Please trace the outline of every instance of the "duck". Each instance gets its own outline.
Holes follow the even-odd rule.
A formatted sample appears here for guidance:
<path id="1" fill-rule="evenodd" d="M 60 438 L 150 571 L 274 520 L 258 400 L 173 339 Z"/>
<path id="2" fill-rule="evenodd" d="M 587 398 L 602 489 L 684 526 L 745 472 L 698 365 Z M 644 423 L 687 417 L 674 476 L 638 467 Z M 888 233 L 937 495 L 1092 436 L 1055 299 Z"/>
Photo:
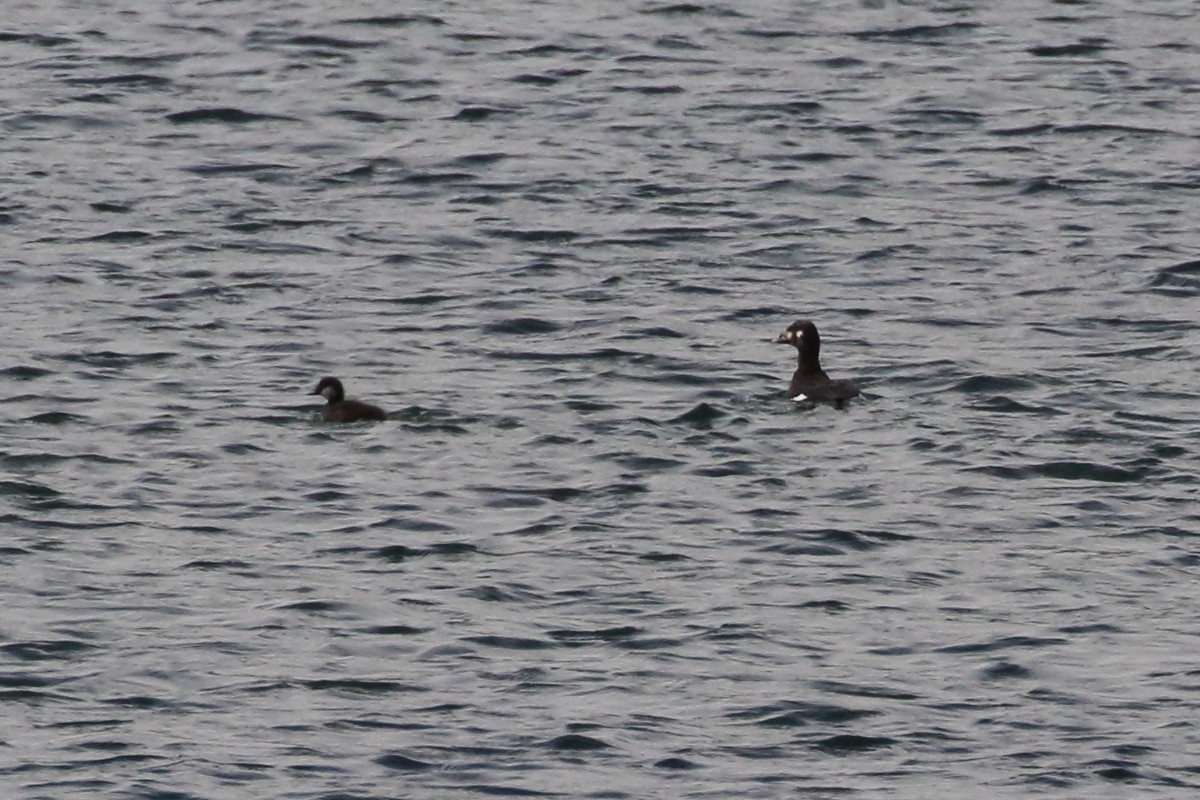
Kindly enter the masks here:
<path id="1" fill-rule="evenodd" d="M 804 403 L 829 403 L 840 409 L 851 399 L 861 394 L 859 388 L 850 380 L 833 380 L 822 370 L 819 362 L 820 336 L 814 323 L 809 320 L 796 320 L 773 341 L 777 344 L 790 344 L 798 349 L 798 367 L 793 375 L 787 390 L 787 396 L 794 401 Z"/>
<path id="2" fill-rule="evenodd" d="M 381 408 L 371 404 L 352 399 L 346 399 L 342 382 L 337 377 L 324 377 L 318 383 L 316 387 L 309 395 L 323 395 L 327 401 L 322 411 L 322 416 L 325 422 L 356 422 L 364 420 L 379 421 L 386 420 L 387 416 Z"/>

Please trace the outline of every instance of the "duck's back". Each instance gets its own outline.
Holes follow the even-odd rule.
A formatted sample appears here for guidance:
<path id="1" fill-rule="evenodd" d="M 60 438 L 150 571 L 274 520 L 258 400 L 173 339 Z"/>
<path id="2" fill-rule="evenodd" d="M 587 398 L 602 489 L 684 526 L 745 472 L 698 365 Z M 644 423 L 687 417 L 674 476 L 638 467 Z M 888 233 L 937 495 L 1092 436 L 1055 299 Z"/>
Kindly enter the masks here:
<path id="1" fill-rule="evenodd" d="M 364 420 L 381 421 L 386 420 L 386 414 L 380 407 L 352 399 L 348 399 L 338 402 L 328 403 L 323 409 L 323 419 L 328 422 L 355 422 Z"/>
<path id="2" fill-rule="evenodd" d="M 840 404 L 862 394 L 857 386 L 850 380 L 832 380 L 822 371 L 807 374 L 797 370 L 792 379 L 788 391 L 788 396 L 793 399 Z"/>

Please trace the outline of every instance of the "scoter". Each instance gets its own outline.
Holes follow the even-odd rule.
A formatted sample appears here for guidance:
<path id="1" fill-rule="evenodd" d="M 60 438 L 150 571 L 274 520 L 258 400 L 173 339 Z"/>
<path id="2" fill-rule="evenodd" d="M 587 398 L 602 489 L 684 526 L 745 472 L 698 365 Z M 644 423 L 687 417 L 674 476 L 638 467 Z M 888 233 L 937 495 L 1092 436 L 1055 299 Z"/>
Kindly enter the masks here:
<path id="1" fill-rule="evenodd" d="M 819 361 L 820 338 L 815 324 L 808 320 L 797 320 L 773 341 L 778 344 L 790 344 L 796 347 L 798 352 L 798 367 L 793 375 L 787 391 L 787 396 L 796 402 L 819 403 L 830 403 L 839 408 L 843 408 L 847 401 L 862 394 L 851 380 L 833 380 L 821 369 Z"/>
<path id="2" fill-rule="evenodd" d="M 321 413 L 325 422 L 356 422 L 364 420 L 381 421 L 386 420 L 386 414 L 380 407 L 353 399 L 346 399 L 344 388 L 340 380 L 335 377 L 323 377 L 310 395 L 322 395 L 328 400 Z"/>

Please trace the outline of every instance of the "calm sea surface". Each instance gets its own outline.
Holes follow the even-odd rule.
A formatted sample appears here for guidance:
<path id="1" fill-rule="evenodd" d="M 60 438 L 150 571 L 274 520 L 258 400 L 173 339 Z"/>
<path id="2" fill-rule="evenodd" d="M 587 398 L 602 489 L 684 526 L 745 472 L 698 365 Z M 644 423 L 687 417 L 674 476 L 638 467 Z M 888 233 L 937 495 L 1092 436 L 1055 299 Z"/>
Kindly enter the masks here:
<path id="1" fill-rule="evenodd" d="M 0 796 L 172 800 L 451 798 L 1189 798 L 1200 789 L 1200 18 L 1195 2 L 496 2 L 8 2 L 0 28 L 0 400 Z M 820 325 L 826 370 L 858 382 L 865 395 L 846 410 L 797 408 L 782 396 L 796 353 L 768 342 L 800 316 Z M 309 390 L 325 374 L 391 413 L 384 424 L 324 425 Z"/>

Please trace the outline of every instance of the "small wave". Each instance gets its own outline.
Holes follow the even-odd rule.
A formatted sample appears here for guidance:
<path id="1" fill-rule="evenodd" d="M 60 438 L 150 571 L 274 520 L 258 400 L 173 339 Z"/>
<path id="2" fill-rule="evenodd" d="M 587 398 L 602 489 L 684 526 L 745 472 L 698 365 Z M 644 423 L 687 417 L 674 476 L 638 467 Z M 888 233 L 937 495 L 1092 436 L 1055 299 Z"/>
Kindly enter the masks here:
<path id="1" fill-rule="evenodd" d="M 430 628 L 425 628 L 399 624 L 393 625 L 385 625 L 373 626 L 363 629 L 365 633 L 376 635 L 393 636 L 403 636 L 418 635 L 424 633 L 429 632 Z"/>
<path id="2" fill-rule="evenodd" d="M 61 492 L 42 484 L 17 480 L 0 480 L 0 496 L 6 495 L 40 499 L 62 497 Z"/>
<path id="3" fill-rule="evenodd" d="M 309 600 L 285 604 L 278 606 L 278 610 L 291 611 L 297 611 L 314 614 L 320 614 L 346 611 L 349 607 L 347 604 L 335 601 L 313 600 Z"/>
<path id="4" fill-rule="evenodd" d="M 822 750 L 838 752 L 862 752 L 890 747 L 898 743 L 895 739 L 889 737 L 875 736 L 867 736 L 851 734 L 840 734 L 822 739 L 816 743 L 816 747 Z"/>
<path id="5" fill-rule="evenodd" d="M 1046 478 L 1070 481 L 1090 481 L 1106 483 L 1136 483 L 1144 480 L 1156 472 L 1147 466 L 1131 469 L 1087 462 L 1069 461 L 1055 461 L 1021 467 L 998 465 L 966 468 L 970 471 L 1012 480 L 1022 480 L 1032 478 Z"/>
<path id="6" fill-rule="evenodd" d="M 362 41 L 319 35 L 301 35 L 284 39 L 282 43 L 288 45 L 326 49 L 365 49 L 377 47 L 382 43 L 375 41 Z"/>
<path id="7" fill-rule="evenodd" d="M 717 420 L 727 416 L 726 412 L 706 402 L 701 402 L 688 411 L 670 420 L 671 423 L 684 424 L 699 429 L 710 429 Z"/>
<path id="8" fill-rule="evenodd" d="M 419 771 L 433 768 L 437 765 L 395 753 L 391 753 L 374 759 L 375 763 L 388 769 L 399 771 Z"/>
<path id="9" fill-rule="evenodd" d="M 879 711 L 851 708 L 843 706 L 802 701 L 784 701 L 763 706 L 758 706 L 727 714 L 731 719 L 752 721 L 756 725 L 772 728 L 781 728 L 804 727 L 814 723 L 824 725 L 841 724 L 876 715 Z"/>
<path id="10" fill-rule="evenodd" d="M 490 334 L 527 335 L 554 333 L 561 329 L 560 325 L 549 320 L 535 317 L 520 317 L 493 322 L 484 326 L 483 331 Z"/>
<path id="11" fill-rule="evenodd" d="M 932 44 L 961 44 L 961 42 L 951 42 L 946 40 L 974 31 L 981 26 L 977 23 L 948 23 L 941 25 L 918 25 L 896 28 L 882 29 L 854 32 L 850 34 L 854 38 L 867 41 L 879 40 L 890 41 L 914 41 Z"/>
<path id="12" fill-rule="evenodd" d="M 37 640 L 13 642 L 0 645 L 0 651 L 11 657 L 24 661 L 67 660 L 74 658 L 79 654 L 95 649 L 95 646 L 75 639 L 60 639 L 58 640 Z"/>
<path id="13" fill-rule="evenodd" d="M 563 793 L 541 791 L 516 787 L 487 784 L 474 784 L 461 787 L 467 792 L 475 792 L 486 795 L 505 797 L 560 797 Z"/>
<path id="14" fill-rule="evenodd" d="M 0 369 L 0 376 L 17 380 L 30 380 L 47 375 L 52 374 L 52 370 L 29 365 L 19 365 Z"/>
<path id="15" fill-rule="evenodd" d="M 1200 260 L 1192 260 L 1160 268 L 1156 271 L 1151 279 L 1149 284 L 1151 288 L 1161 293 L 1176 296 L 1194 296 L 1200 293 Z"/>
<path id="16" fill-rule="evenodd" d="M 562 243 L 574 241 L 582 235 L 577 231 L 558 229 L 496 229 L 488 232 L 490 236 L 523 242 L 536 243 Z"/>
<path id="17" fill-rule="evenodd" d="M 1014 376 L 992 375 L 975 375 L 961 381 L 952 388 L 956 391 L 971 394 L 983 392 L 994 392 L 1027 390 L 1035 388 L 1036 384 L 1024 378 Z"/>
<path id="18" fill-rule="evenodd" d="M 1001 395 L 998 395 L 973 403 L 971 407 L 984 411 L 995 413 L 1018 414 L 1029 414 L 1043 416 L 1062 416 L 1068 412 L 1049 406 L 1026 404 Z"/>
<path id="19" fill-rule="evenodd" d="M 754 475 L 757 470 L 754 462 L 738 459 L 733 459 L 721 463 L 699 467 L 693 470 L 693 474 L 709 477 L 724 477 Z"/>
<path id="20" fill-rule="evenodd" d="M 216 164 L 190 165 L 181 167 L 182 171 L 204 177 L 260 173 L 265 172 L 279 172 L 291 170 L 287 165 L 276 163 L 218 163 Z M 225 229 L 245 232 L 253 232 L 260 229 L 269 227 L 273 223 L 261 222 L 244 222 L 225 224 Z"/>
<path id="21" fill-rule="evenodd" d="M 37 424 L 54 425 L 60 425 L 72 423 L 83 423 L 89 420 L 85 417 L 65 412 L 53 411 L 40 413 L 26 418 L 25 421 Z"/>
<path id="22" fill-rule="evenodd" d="M 84 238 L 84 241 L 99 242 L 128 242 L 139 241 L 151 238 L 156 235 L 146 231 L 135 229 L 129 229 L 125 230 L 117 230 Z"/>
<path id="23" fill-rule="evenodd" d="M 201 124 L 208 123 L 249 124 L 257 122 L 290 119 L 286 117 L 267 114 L 248 112 L 241 109 L 230 107 L 213 107 L 211 108 L 201 108 L 167 114 L 166 119 L 175 124 Z"/>
<path id="24" fill-rule="evenodd" d="M 447 24 L 442 18 L 425 14 L 393 14 L 364 17 L 360 17 L 341 20 L 341 24 L 383 27 L 405 27 L 416 24 L 442 26 Z"/>
<path id="25" fill-rule="evenodd" d="M 559 629 L 548 631 L 547 635 L 559 642 L 569 644 L 581 644 L 595 642 L 611 642 L 627 640 L 637 636 L 644 631 L 640 628 L 628 625 L 608 628 L 594 629 Z"/>
<path id="26" fill-rule="evenodd" d="M 700 14 L 710 11 L 709 7 L 701 4 L 689 3 L 672 3 L 651 7 L 645 9 L 640 13 L 656 15 L 681 15 Z"/>
<path id="27" fill-rule="evenodd" d="M 374 553 L 375 557 L 394 563 L 398 563 L 417 556 L 424 555 L 423 551 L 402 545 L 390 545 L 378 549 Z"/>
<path id="28" fill-rule="evenodd" d="M 162 76 L 143 73 L 128 73 L 116 75 L 97 77 L 81 77 L 69 78 L 64 82 L 70 85 L 76 85 L 98 87 L 127 87 L 153 89 L 164 89 L 170 87 L 173 83 L 171 79 Z"/>
<path id="29" fill-rule="evenodd" d="M 555 647 L 556 643 L 524 637 L 512 637 L 489 635 L 463 637 L 463 641 L 471 643 L 494 648 L 527 651 L 541 650 Z"/>
<path id="30" fill-rule="evenodd" d="M 42 47 L 56 47 L 76 43 L 76 39 L 70 37 L 33 33 L 17 33 L 4 31 L 0 33 L 0 42 L 15 42 L 29 44 Z"/>
<path id="31" fill-rule="evenodd" d="M 981 678 L 988 681 L 992 681 L 1027 678 L 1032 676 L 1032 669 L 1005 660 L 1001 660 L 984 668 L 981 672 Z"/>
<path id="32" fill-rule="evenodd" d="M 344 679 L 315 679 L 302 681 L 302 685 L 314 691 L 330 691 L 357 694 L 380 694 L 422 692 L 427 689 L 409 684 L 396 681 L 386 680 L 358 679 L 348 678 Z"/>
<path id="33" fill-rule="evenodd" d="M 968 653 L 991 652 L 1010 649 L 1032 649 L 1065 644 L 1067 640 L 1056 637 L 1004 636 L 986 642 L 970 643 L 951 645 L 935 649 L 935 652 L 952 653 Z"/>
<path id="34" fill-rule="evenodd" d="M 561 751 L 591 751 L 607 749 L 611 746 L 599 739 L 576 733 L 571 733 L 556 737 L 546 742 L 545 746 L 549 749 Z"/>
<path id="35" fill-rule="evenodd" d="M 1096 55 L 1108 49 L 1110 42 L 1106 39 L 1092 38 L 1082 40 L 1076 43 L 1064 45 L 1042 45 L 1028 48 L 1027 52 L 1034 56 L 1041 58 L 1069 58 Z"/>
<path id="36" fill-rule="evenodd" d="M 99 201 L 89 203 L 89 207 L 96 211 L 103 213 L 130 213 L 133 209 L 133 205 L 126 203 L 119 203 Z"/>
<path id="37" fill-rule="evenodd" d="M 485 121 L 495 116 L 511 113 L 511 110 L 496 107 L 478 106 L 468 106 L 461 109 L 450 118 L 454 120 L 469 122 L 480 122 Z"/>

